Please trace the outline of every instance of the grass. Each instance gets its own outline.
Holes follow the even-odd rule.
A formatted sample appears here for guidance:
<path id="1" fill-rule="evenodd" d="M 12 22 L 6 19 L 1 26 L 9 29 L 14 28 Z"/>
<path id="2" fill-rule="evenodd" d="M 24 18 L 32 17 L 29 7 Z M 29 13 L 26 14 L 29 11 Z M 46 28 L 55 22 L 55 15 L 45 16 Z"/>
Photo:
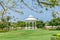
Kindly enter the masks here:
<path id="1" fill-rule="evenodd" d="M 0 40 L 50 40 L 50 38 L 51 38 L 53 34 L 60 33 L 60 31 L 54 31 L 42 30 L 14 30 L 16 31 L 11 31 L 3 33 L 0 33 Z"/>

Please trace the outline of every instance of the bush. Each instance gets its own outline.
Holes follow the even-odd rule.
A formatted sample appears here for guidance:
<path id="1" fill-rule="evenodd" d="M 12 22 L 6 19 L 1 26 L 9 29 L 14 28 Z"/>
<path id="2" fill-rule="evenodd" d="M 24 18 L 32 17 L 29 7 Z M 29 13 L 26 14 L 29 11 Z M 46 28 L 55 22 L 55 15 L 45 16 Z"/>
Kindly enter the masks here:
<path id="1" fill-rule="evenodd" d="M 3 31 L 3 27 L 4 28 L 8 26 L 5 24 L 0 23 L 0 27 Z"/>
<path id="2" fill-rule="evenodd" d="M 50 39 L 53 40 L 60 40 L 60 34 L 54 34 L 52 38 Z"/>
<path id="3" fill-rule="evenodd" d="M 56 30 L 56 28 L 51 28 L 48 30 Z"/>
<path id="4" fill-rule="evenodd" d="M 44 28 L 45 27 L 45 23 L 42 21 L 37 21 L 37 25 L 36 23 L 37 28 Z"/>

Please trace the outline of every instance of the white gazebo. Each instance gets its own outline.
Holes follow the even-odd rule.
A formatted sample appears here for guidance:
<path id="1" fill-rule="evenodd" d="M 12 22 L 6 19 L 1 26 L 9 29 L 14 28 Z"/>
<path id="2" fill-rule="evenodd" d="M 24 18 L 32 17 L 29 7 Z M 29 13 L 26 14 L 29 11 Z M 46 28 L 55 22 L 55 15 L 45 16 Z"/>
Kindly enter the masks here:
<path id="1" fill-rule="evenodd" d="M 25 19 L 26 25 L 26 29 L 31 29 L 29 28 L 36 29 L 37 29 L 36 24 L 37 19 L 35 18 L 31 15 L 29 15 L 29 17 Z M 32 26 L 31 28 L 30 24 L 31 22 Z"/>

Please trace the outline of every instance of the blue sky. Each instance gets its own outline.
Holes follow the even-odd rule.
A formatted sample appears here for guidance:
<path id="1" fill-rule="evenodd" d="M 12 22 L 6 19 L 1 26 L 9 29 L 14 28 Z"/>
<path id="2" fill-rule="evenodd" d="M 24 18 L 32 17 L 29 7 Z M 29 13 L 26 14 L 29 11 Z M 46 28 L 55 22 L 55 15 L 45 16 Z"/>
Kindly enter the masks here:
<path id="1" fill-rule="evenodd" d="M 24 5 L 18 3 L 20 2 L 16 1 L 17 5 L 18 4 L 20 5 L 15 8 L 19 10 L 22 11 L 23 11 L 24 14 L 17 13 L 10 10 L 9 13 L 11 13 L 6 15 L 14 16 L 16 17 L 11 20 L 11 21 L 15 21 L 13 19 L 18 18 L 17 21 L 19 20 L 23 20 L 29 16 L 29 15 L 33 15 L 34 17 L 39 19 L 40 20 L 44 21 L 48 21 L 52 19 L 51 10 L 54 10 L 54 12 L 59 11 L 60 11 L 60 7 L 57 7 L 57 6 L 53 8 L 49 8 L 48 12 L 47 10 L 46 12 L 45 7 L 41 8 L 42 7 L 37 7 L 36 11 L 37 9 L 37 11 L 42 10 L 44 12 L 42 13 L 37 13 L 31 10 Z M 34 6 L 31 1 L 32 0 L 25 0 L 25 2 L 29 4 L 30 7 Z M 19 6 L 25 7 L 21 9 L 19 9 L 19 8 Z M 1 8 L 1 7 L 0 6 L 0 8 Z"/>

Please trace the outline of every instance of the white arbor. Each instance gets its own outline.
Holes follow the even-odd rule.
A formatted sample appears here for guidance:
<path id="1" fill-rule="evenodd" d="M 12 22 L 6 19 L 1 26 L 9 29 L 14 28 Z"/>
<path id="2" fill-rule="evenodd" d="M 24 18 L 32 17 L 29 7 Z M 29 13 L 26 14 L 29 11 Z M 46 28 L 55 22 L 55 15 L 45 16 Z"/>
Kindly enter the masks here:
<path id="1" fill-rule="evenodd" d="M 36 29 L 37 29 L 36 24 L 37 19 L 35 18 L 31 15 L 29 15 L 29 17 L 25 19 L 26 25 L 26 29 L 31 29 L 29 28 Z M 31 28 L 30 24 L 31 22 L 32 26 Z"/>

